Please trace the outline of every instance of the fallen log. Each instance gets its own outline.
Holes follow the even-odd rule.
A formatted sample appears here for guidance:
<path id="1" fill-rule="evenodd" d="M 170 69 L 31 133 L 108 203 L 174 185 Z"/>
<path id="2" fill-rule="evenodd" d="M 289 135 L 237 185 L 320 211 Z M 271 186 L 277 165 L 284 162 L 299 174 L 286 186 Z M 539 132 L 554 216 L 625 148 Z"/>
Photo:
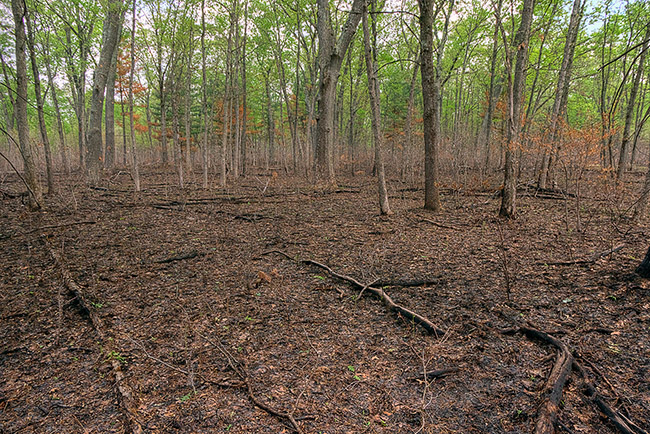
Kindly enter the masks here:
<path id="1" fill-rule="evenodd" d="M 76 298 L 83 311 L 87 314 L 90 319 L 91 324 L 102 342 L 102 346 L 110 364 L 114 375 L 116 388 L 125 419 L 125 423 L 127 431 L 136 434 L 142 434 L 143 432 L 141 425 L 137 419 L 137 405 L 130 388 L 125 384 L 126 382 L 120 357 L 114 357 L 120 353 L 115 350 L 115 340 L 107 336 L 102 319 L 97 313 L 88 297 L 82 289 L 75 281 L 59 255 L 49 244 L 44 236 L 41 238 L 50 255 L 59 269 L 64 285 Z"/>
<path id="2" fill-rule="evenodd" d="M 573 361 L 573 357 L 565 343 L 544 332 L 528 327 L 520 327 L 520 332 L 530 339 L 536 339 L 541 340 L 554 346 L 559 350 L 558 356 L 546 383 L 543 392 L 545 398 L 538 411 L 535 430 L 535 434 L 553 434 L 555 431 L 555 426 L 558 420 L 557 415 L 564 385 L 570 375 Z"/>

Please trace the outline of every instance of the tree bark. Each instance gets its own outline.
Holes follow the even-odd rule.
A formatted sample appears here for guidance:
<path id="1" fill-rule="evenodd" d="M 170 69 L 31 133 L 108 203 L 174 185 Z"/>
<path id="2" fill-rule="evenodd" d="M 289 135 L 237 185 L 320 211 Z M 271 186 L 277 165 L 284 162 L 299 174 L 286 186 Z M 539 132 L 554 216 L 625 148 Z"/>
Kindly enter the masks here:
<path id="1" fill-rule="evenodd" d="M 27 43 L 29 51 L 33 78 L 34 82 L 34 87 L 37 109 L 38 120 L 41 138 L 44 148 L 46 164 L 46 176 L 48 188 L 48 193 L 53 194 L 55 190 L 51 151 L 49 139 L 43 111 L 44 103 L 41 88 L 41 83 L 39 71 L 37 65 L 33 30 L 29 12 L 26 9 L 24 18 L 27 31 Z"/>
<path id="2" fill-rule="evenodd" d="M 514 217 L 516 209 L 516 188 L 517 178 L 516 174 L 517 162 L 517 150 L 520 144 L 521 126 L 521 113 L 525 83 L 526 67 L 528 56 L 528 48 L 534 5 L 534 0 L 524 0 L 521 16 L 521 22 L 514 39 L 514 47 L 516 51 L 516 59 L 514 77 L 510 83 L 508 107 L 508 123 L 505 160 L 503 194 L 499 216 L 507 218 Z M 511 68 L 510 60 L 507 62 Z"/>
<path id="3" fill-rule="evenodd" d="M 135 191 L 138 192 L 141 190 L 140 185 L 140 180 L 138 162 L 136 150 L 136 144 L 134 116 L 134 95 L 133 90 L 134 84 L 135 60 L 135 41 L 136 19 L 136 8 L 137 0 L 133 0 L 132 13 L 131 43 L 130 45 L 131 55 L 130 62 L 131 64 L 129 82 L 129 111 L 130 133 L 130 141 L 132 158 L 131 159 L 132 175 L 135 187 Z"/>
<path id="4" fill-rule="evenodd" d="M 641 277 L 646 278 L 650 278 L 650 248 L 649 248 L 646 254 L 644 259 L 641 263 L 636 269 L 636 273 L 640 275 Z"/>
<path id="5" fill-rule="evenodd" d="M 87 168 L 89 179 L 92 184 L 99 183 L 102 164 L 102 138 L 101 129 L 105 90 L 114 51 L 118 45 L 120 22 L 123 16 L 123 0 L 111 0 L 108 4 L 108 9 L 104 23 L 103 36 L 103 42 L 98 63 L 94 75 L 88 127 L 87 136 Z"/>
<path id="6" fill-rule="evenodd" d="M 21 0 L 12 0 L 11 3 L 15 27 L 16 83 L 17 81 L 16 89 L 15 110 L 18 133 L 19 145 L 24 165 L 24 178 L 30 189 L 29 206 L 31 210 L 37 210 L 41 208 L 42 204 L 42 196 L 41 189 L 38 179 L 34 159 L 33 159 L 29 133 L 29 126 L 27 116 L 27 106 L 28 86 L 27 67 L 25 50 L 26 48 L 25 25 L 24 21 L 26 14 L 25 3 Z"/>
<path id="7" fill-rule="evenodd" d="M 368 79 L 368 86 L 371 110 L 371 120 L 373 136 L 373 140 L 375 148 L 375 165 L 377 170 L 379 199 L 380 211 L 382 215 L 391 214 L 386 186 L 385 171 L 382 153 L 382 137 L 379 87 L 377 78 L 376 63 L 376 28 L 373 21 L 373 42 L 375 42 L 371 48 L 370 34 L 368 26 L 368 10 L 365 4 L 363 8 L 362 21 L 364 44 L 364 54 Z M 375 6 L 374 0 L 372 0 L 373 13 Z"/>
<path id="8" fill-rule="evenodd" d="M 629 143 L 632 138 L 631 133 L 634 111 L 640 82 L 643 75 L 645 60 L 650 42 L 650 25 L 647 24 L 644 39 L 645 41 L 640 49 L 639 62 L 636 71 L 625 114 L 625 121 L 619 157 L 618 167 L 616 175 L 617 184 L 621 182 L 624 173 L 627 165 L 627 158 Z"/>
<path id="9" fill-rule="evenodd" d="M 207 157 L 208 137 L 208 131 L 211 124 L 211 119 L 208 118 L 207 85 L 206 51 L 205 42 L 206 27 L 205 18 L 205 0 L 202 0 L 201 5 L 201 49 L 202 71 L 202 106 L 203 128 L 203 139 L 201 142 L 202 166 L 202 189 L 208 189 L 208 161 Z"/>
<path id="10" fill-rule="evenodd" d="M 319 64 L 320 74 L 318 110 L 318 115 L 316 131 L 316 140 L 315 171 L 317 183 L 326 182 L 331 187 L 336 185 L 334 166 L 334 125 L 336 94 L 336 88 L 343 60 L 361 18 L 361 10 L 365 0 L 354 0 L 350 12 L 337 41 L 332 25 L 328 0 L 318 0 L 317 27 L 319 38 Z"/>
<path id="11" fill-rule="evenodd" d="M 118 41 L 118 46 L 114 51 L 107 79 L 105 110 L 105 137 L 104 168 L 112 168 L 115 163 L 115 112 L 114 108 L 115 96 L 115 85 L 117 69 L 117 64 L 119 49 L 119 38 Z M 120 22 L 120 28 L 117 33 L 121 35 L 122 22 Z"/>
<path id="12" fill-rule="evenodd" d="M 420 49 L 423 110 L 423 118 L 425 153 L 424 159 L 425 171 L 425 201 L 424 208 L 436 212 L 441 210 L 438 180 L 438 150 L 440 139 L 441 129 L 440 125 L 441 79 L 442 57 L 446 43 L 451 13 L 455 0 L 450 1 L 441 39 L 437 47 L 437 53 L 435 65 L 433 55 L 433 28 L 435 20 L 441 8 L 436 8 L 432 0 L 419 0 L 420 18 Z"/>

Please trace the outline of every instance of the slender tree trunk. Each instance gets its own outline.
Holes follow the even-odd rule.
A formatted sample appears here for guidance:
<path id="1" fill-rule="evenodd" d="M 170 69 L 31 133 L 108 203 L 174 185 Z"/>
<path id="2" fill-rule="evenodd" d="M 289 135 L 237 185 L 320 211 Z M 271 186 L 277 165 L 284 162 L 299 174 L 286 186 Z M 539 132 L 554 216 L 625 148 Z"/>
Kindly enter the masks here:
<path id="1" fill-rule="evenodd" d="M 25 53 L 26 45 L 25 28 L 24 19 L 26 15 L 25 2 L 21 0 L 12 0 L 11 3 L 15 27 L 16 83 L 16 96 L 14 109 L 16 114 L 16 120 L 18 131 L 18 136 L 20 149 L 24 165 L 24 177 L 30 191 L 29 202 L 29 206 L 31 210 L 37 210 L 41 208 L 42 204 L 42 196 L 40 184 L 39 184 L 29 136 L 29 126 L 27 116 L 27 93 L 28 84 L 26 54 Z"/>
<path id="2" fill-rule="evenodd" d="M 368 26 L 368 13 L 367 6 L 364 4 L 362 19 L 364 42 L 365 61 L 368 79 L 368 86 L 371 110 L 372 115 L 371 119 L 375 152 L 375 165 L 377 169 L 380 211 L 382 215 L 391 214 L 386 186 L 385 171 L 382 153 L 382 136 L 380 107 L 379 88 L 377 77 L 376 65 L 376 28 L 373 20 L 373 41 L 375 43 L 371 49 L 370 36 Z M 374 13 L 375 4 L 373 0 L 372 7 Z"/>
<path id="3" fill-rule="evenodd" d="M 136 192 L 140 192 L 140 180 L 138 162 L 136 148 L 135 128 L 134 117 L 134 96 L 133 92 L 135 65 L 135 41 L 136 19 L 136 8 L 137 0 L 133 0 L 132 13 L 131 46 L 130 44 L 131 56 L 130 61 L 131 65 L 129 83 L 129 111 L 130 133 L 131 155 L 132 153 L 132 175 L 134 182 Z"/>
<path id="4" fill-rule="evenodd" d="M 365 0 L 354 0 L 350 11 L 337 42 L 332 25 L 328 0 L 318 0 L 317 27 L 319 38 L 320 98 L 318 102 L 318 115 L 316 133 L 317 137 L 315 167 L 317 182 L 325 181 L 331 186 L 336 186 L 334 166 L 334 123 L 336 95 L 336 86 L 338 81 L 341 65 L 361 17 L 361 9 Z"/>
<path id="5" fill-rule="evenodd" d="M 54 176 L 53 172 L 51 150 L 43 109 L 44 103 L 41 88 L 41 83 L 40 76 L 36 60 L 36 56 L 34 44 L 34 34 L 29 12 L 25 10 L 25 14 L 24 18 L 27 31 L 27 45 L 29 50 L 33 77 L 39 127 L 42 143 L 43 143 L 46 163 L 46 176 L 48 188 L 48 193 L 53 194 L 55 191 Z"/>
<path id="6" fill-rule="evenodd" d="M 242 108 L 241 131 L 241 172 L 242 176 L 246 176 L 247 172 L 247 91 L 247 70 L 246 72 L 247 59 L 246 54 L 248 30 L 248 1 L 245 1 L 244 8 L 244 31 L 242 43 L 242 68 L 241 75 L 242 85 L 241 83 L 242 91 Z"/>
<path id="7" fill-rule="evenodd" d="M 273 116 L 273 111 L 269 80 L 270 68 L 268 68 L 264 78 L 267 101 L 267 124 L 268 146 L 268 162 L 270 165 L 274 165 L 275 155 L 275 148 L 274 144 L 275 130 L 275 122 Z"/>
<path id="8" fill-rule="evenodd" d="M 105 90 L 114 50 L 118 46 L 120 22 L 122 15 L 123 0 L 111 0 L 108 4 L 108 9 L 103 31 L 103 42 L 98 63 L 94 75 L 87 138 L 87 168 L 90 182 L 94 184 L 99 184 L 102 163 L 102 138 L 101 129 Z"/>
<path id="9" fill-rule="evenodd" d="M 625 121 L 619 157 L 618 167 L 616 175 L 617 184 L 621 182 L 627 165 L 627 157 L 630 140 L 632 139 L 631 134 L 633 120 L 633 116 L 639 87 L 643 75 L 645 60 L 650 42 L 650 24 L 646 24 L 646 30 L 644 38 L 644 42 L 640 50 L 639 61 L 635 74 L 633 84 L 631 89 L 625 114 Z"/>
<path id="10" fill-rule="evenodd" d="M 412 152 L 413 144 L 413 118 L 415 103 L 415 91 L 418 73 L 421 61 L 419 54 L 414 64 L 413 69 L 412 76 L 409 88 L 409 97 L 407 105 L 407 109 L 405 123 L 405 143 L 402 147 L 401 170 L 401 179 L 405 180 L 409 171 L 411 170 L 411 162 L 407 160 L 407 155 Z"/>
<path id="11" fill-rule="evenodd" d="M 211 123 L 211 118 L 208 118 L 207 84 L 206 52 L 205 41 L 206 28 L 205 17 L 205 0 L 202 0 L 201 5 L 201 48 L 202 70 L 202 106 L 203 128 L 203 139 L 201 143 L 202 165 L 202 189 L 208 189 L 208 160 L 207 156 L 208 140 L 208 133 Z"/>
<path id="12" fill-rule="evenodd" d="M 223 111 L 222 115 L 221 160 L 221 187 L 225 188 L 227 184 L 226 171 L 227 146 L 229 130 L 230 116 L 229 104 L 230 96 L 230 76 L 232 73 L 231 59 L 232 53 L 232 37 L 234 33 L 235 22 L 234 13 L 230 11 L 230 28 L 227 40 L 226 62 L 225 69 L 226 73 L 224 94 L 222 107 Z"/>
<path id="13" fill-rule="evenodd" d="M 185 128 L 185 163 L 188 176 L 192 174 L 191 138 L 192 138 L 191 129 L 191 88 L 192 72 L 193 44 L 194 40 L 193 31 L 193 25 L 190 29 L 187 59 L 187 68 L 185 98 L 185 114 L 184 118 Z"/>
<path id="14" fill-rule="evenodd" d="M 564 96 L 568 91 L 576 43 L 584 7 L 582 0 L 574 0 L 573 7 L 564 48 L 563 60 L 560 69 L 553 108 L 552 109 L 549 130 L 549 141 L 551 148 L 544 153 L 538 180 L 538 186 L 541 188 L 546 188 L 550 170 L 552 166 L 552 157 L 558 148 L 557 142 L 561 119 L 566 111 L 566 100 Z"/>
<path id="15" fill-rule="evenodd" d="M 58 134 L 59 136 L 59 144 L 60 152 L 64 168 L 64 171 L 66 175 L 70 173 L 70 164 L 68 160 L 66 148 L 65 137 L 60 107 L 58 101 L 57 92 L 54 80 L 54 76 L 51 67 L 50 62 L 46 61 L 45 63 L 52 100 L 55 110 Z"/>
<path id="16" fill-rule="evenodd" d="M 510 87 L 508 106 L 508 122 L 504 174 L 504 186 L 501 206 L 499 216 L 508 218 L 514 217 L 516 209 L 516 189 L 517 179 L 516 175 L 517 161 L 517 148 L 519 147 L 521 131 L 521 113 L 525 83 L 525 75 L 528 56 L 528 48 L 534 5 L 534 0 L 524 0 L 521 16 L 521 22 L 514 39 L 514 47 L 516 51 L 516 59 L 514 75 Z"/>

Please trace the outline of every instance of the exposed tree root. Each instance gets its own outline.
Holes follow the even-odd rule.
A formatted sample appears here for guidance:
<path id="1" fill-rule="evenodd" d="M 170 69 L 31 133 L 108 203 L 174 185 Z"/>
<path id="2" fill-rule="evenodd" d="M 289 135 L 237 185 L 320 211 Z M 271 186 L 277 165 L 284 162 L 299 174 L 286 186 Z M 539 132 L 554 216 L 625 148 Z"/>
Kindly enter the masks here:
<path id="1" fill-rule="evenodd" d="M 530 339 L 539 339 L 556 347 L 559 351 L 558 357 L 554 365 L 544 388 L 544 401 L 538 410 L 537 421 L 535 429 L 535 434 L 553 434 L 555 431 L 555 426 L 557 422 L 557 414 L 562 396 L 562 391 L 565 383 L 570 375 L 573 361 L 573 357 L 567 346 L 563 342 L 544 332 L 531 328 L 525 327 L 521 327 L 520 332 Z"/>
<path id="2" fill-rule="evenodd" d="M 555 425 L 560 426 L 569 432 L 568 428 L 559 422 L 557 414 L 562 395 L 564 385 L 571 373 L 572 369 L 576 371 L 582 380 L 582 387 L 585 394 L 613 424 L 622 434 L 648 434 L 648 432 L 638 426 L 622 413 L 614 410 L 606 403 L 593 384 L 589 381 L 585 371 L 580 364 L 576 361 L 566 345 L 561 341 L 546 333 L 531 327 L 521 327 L 502 330 L 501 334 L 513 334 L 520 332 L 530 339 L 538 339 L 554 346 L 560 351 L 544 389 L 545 398 L 538 412 L 538 419 L 536 424 L 535 433 L 540 434 L 555 433 Z"/>
<path id="3" fill-rule="evenodd" d="M 423 380 L 428 381 L 436 378 L 440 378 L 448 376 L 449 374 L 457 372 L 462 369 L 459 367 L 449 367 L 451 368 L 446 368 L 429 371 L 419 373 L 415 376 L 409 378 L 412 380 Z"/>
<path id="4" fill-rule="evenodd" d="M 425 218 L 421 218 L 421 221 L 429 223 L 437 227 L 447 229 L 458 231 L 462 230 L 460 228 L 448 225 L 442 224 L 430 219 Z"/>
<path id="5" fill-rule="evenodd" d="M 263 402 L 254 394 L 249 377 L 245 368 L 228 350 L 225 346 L 199 333 L 198 334 L 206 341 L 219 350 L 226 359 L 230 367 L 244 383 L 249 398 L 253 404 L 270 414 L 276 417 L 287 420 L 298 434 L 302 434 L 305 432 L 299 427 L 297 420 L 304 420 L 310 417 L 303 417 L 296 419 L 293 414 L 280 411 L 274 409 Z"/>
<path id="6" fill-rule="evenodd" d="M 116 387 L 125 418 L 127 432 L 135 434 L 139 434 L 143 433 L 142 427 L 137 420 L 137 406 L 131 390 L 126 384 L 124 373 L 122 368 L 122 364 L 118 358 L 119 354 L 114 348 L 114 340 L 108 338 L 102 321 L 84 292 L 74 280 L 71 274 L 59 256 L 49 244 L 45 237 L 41 237 L 43 242 L 57 266 L 61 274 L 62 279 L 65 286 L 75 297 L 84 312 L 89 316 L 92 326 L 102 342 L 102 345 L 107 355 L 113 371 Z"/>
<path id="7" fill-rule="evenodd" d="M 367 285 L 361 283 L 352 277 L 342 274 L 336 272 L 326 265 L 313 260 L 298 260 L 301 264 L 316 266 L 327 271 L 330 275 L 353 285 L 356 289 L 369 291 L 379 298 L 389 309 L 400 314 L 410 320 L 426 329 L 430 333 L 438 337 L 442 337 L 446 332 L 437 327 L 428 319 L 394 302 L 390 296 L 382 289 Z M 288 259 L 295 260 L 287 254 L 278 250 L 266 252 L 264 254 L 278 253 Z"/>
<path id="8" fill-rule="evenodd" d="M 639 427 L 621 413 L 613 409 L 605 402 L 603 398 L 598 392 L 595 386 L 589 381 L 584 369 L 577 361 L 573 361 L 573 367 L 580 376 L 582 381 L 583 391 L 588 398 L 596 405 L 603 414 L 605 414 L 615 427 L 621 432 L 625 434 L 648 434 L 648 432 Z"/>

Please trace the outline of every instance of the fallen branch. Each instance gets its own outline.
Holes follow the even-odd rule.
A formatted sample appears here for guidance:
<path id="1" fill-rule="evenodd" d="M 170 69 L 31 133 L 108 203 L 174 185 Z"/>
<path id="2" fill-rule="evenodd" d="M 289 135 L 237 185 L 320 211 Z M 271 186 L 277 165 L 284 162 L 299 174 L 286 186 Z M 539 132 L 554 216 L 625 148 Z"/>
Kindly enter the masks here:
<path id="1" fill-rule="evenodd" d="M 421 217 L 421 221 L 429 223 L 437 227 L 442 228 L 449 229 L 457 231 L 461 231 L 462 229 L 452 226 L 451 226 L 436 222 L 436 221 Z"/>
<path id="2" fill-rule="evenodd" d="M 416 376 L 410 377 L 411 380 L 421 380 L 428 381 L 436 378 L 440 378 L 445 377 L 450 374 L 460 371 L 461 367 L 449 367 L 451 368 L 446 368 L 418 373 Z"/>
<path id="3" fill-rule="evenodd" d="M 349 283 L 360 290 L 365 289 L 379 298 L 389 309 L 402 315 L 411 321 L 423 327 L 430 333 L 438 337 L 444 336 L 445 332 L 434 325 L 431 321 L 424 317 L 394 302 L 390 296 L 382 289 L 364 285 L 352 277 L 342 274 L 336 272 L 326 265 L 313 260 L 300 260 L 299 262 L 303 264 L 316 266 L 327 271 L 332 276 Z M 288 259 L 295 260 L 287 254 L 278 250 L 273 250 L 262 254 L 267 254 L 276 253 L 281 255 Z"/>
<path id="4" fill-rule="evenodd" d="M 648 434 L 646 431 L 639 427 L 622 414 L 614 410 L 606 403 L 593 384 L 588 379 L 585 371 L 579 363 L 573 360 L 573 368 L 577 371 L 581 378 L 585 395 L 589 397 L 600 410 L 604 414 L 605 414 L 616 428 L 621 432 L 625 434 Z M 633 429 L 630 425 L 631 425 L 635 428 Z"/>
<path id="5" fill-rule="evenodd" d="M 592 264 L 596 262 L 603 257 L 610 255 L 617 252 L 621 250 L 625 247 L 625 243 L 617 245 L 613 248 L 607 250 L 593 255 L 590 259 L 582 260 L 565 261 L 553 262 L 538 262 L 537 265 L 558 265 L 562 266 L 571 265 L 577 265 Z"/>
<path id="6" fill-rule="evenodd" d="M 126 421 L 127 428 L 131 433 L 138 434 L 144 433 L 141 426 L 137 419 L 137 405 L 129 387 L 125 385 L 125 378 L 121 363 L 118 357 L 112 357 L 119 352 L 114 350 L 114 339 L 107 337 L 104 328 L 103 322 L 97 313 L 83 290 L 74 280 L 71 274 L 63 262 L 61 258 L 48 243 L 45 237 L 41 237 L 51 257 L 52 257 L 60 271 L 63 282 L 66 288 L 75 296 L 83 311 L 88 314 L 92 325 L 95 331 L 103 343 L 102 345 L 110 363 L 115 377 L 115 385 L 119 394 L 120 401 Z"/>
<path id="7" fill-rule="evenodd" d="M 381 279 L 369 286 L 378 287 L 385 287 L 389 286 L 402 287 L 415 287 L 440 284 L 442 280 L 438 279 L 433 280 L 431 279 L 414 279 L 410 280 L 404 279 Z"/>
<path id="8" fill-rule="evenodd" d="M 227 349 L 223 344 L 216 342 L 198 332 L 196 333 L 213 346 L 219 350 L 226 359 L 230 367 L 240 378 L 244 382 L 249 398 L 253 403 L 256 406 L 270 414 L 277 417 L 288 420 L 298 434 L 303 434 L 303 431 L 298 424 L 296 419 L 292 414 L 279 411 L 274 409 L 263 402 L 253 393 L 252 386 L 245 368 Z M 307 419 L 306 418 L 298 418 L 301 420 Z"/>
<path id="9" fill-rule="evenodd" d="M 162 264 L 185 260 L 194 258 L 198 256 L 203 256 L 206 254 L 204 253 L 200 253 L 196 251 L 191 251 L 191 252 L 184 254 L 173 256 L 165 259 L 154 261 L 155 263 Z"/>
<path id="10" fill-rule="evenodd" d="M 565 343 L 544 332 L 528 327 L 521 327 L 520 332 L 530 339 L 538 339 L 555 346 L 559 351 L 558 357 L 555 363 L 544 387 L 544 392 L 545 398 L 538 412 L 538 417 L 535 429 L 535 434 L 553 434 L 555 431 L 555 425 L 557 421 L 557 414 L 562 396 L 562 391 L 565 383 L 570 375 L 573 361 L 573 357 Z"/>
<path id="11" fill-rule="evenodd" d="M 90 220 L 86 221 L 82 221 L 65 223 L 52 225 L 48 225 L 44 226 L 26 232 L 23 234 L 29 234 L 43 230 L 57 228 L 66 227 L 78 225 L 94 224 L 98 223 L 95 221 Z"/>

